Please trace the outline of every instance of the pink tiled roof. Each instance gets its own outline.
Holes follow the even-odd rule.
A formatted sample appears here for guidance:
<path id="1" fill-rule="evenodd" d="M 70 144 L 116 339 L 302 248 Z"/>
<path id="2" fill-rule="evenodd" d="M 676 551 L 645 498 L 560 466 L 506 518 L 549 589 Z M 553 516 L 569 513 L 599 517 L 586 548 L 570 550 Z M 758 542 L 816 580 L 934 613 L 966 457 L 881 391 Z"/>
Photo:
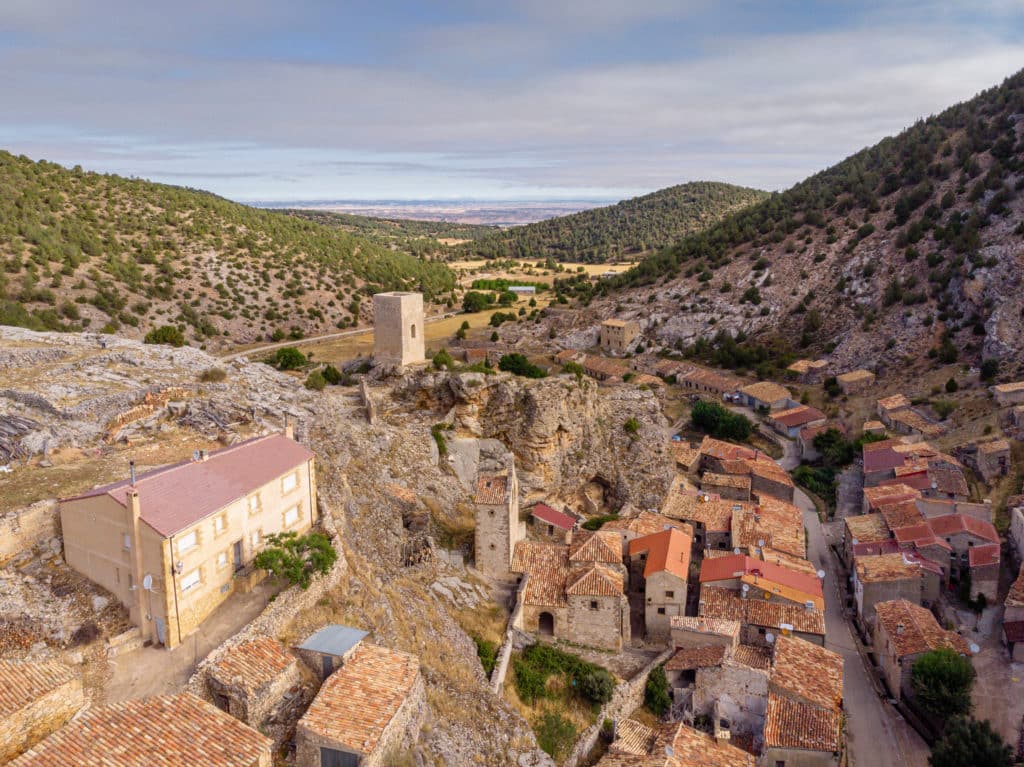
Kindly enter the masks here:
<path id="1" fill-rule="evenodd" d="M 968 533 L 992 543 L 999 543 L 999 535 L 991 523 L 963 514 L 950 514 L 929 519 L 928 523 L 935 534 L 943 537 L 961 533 Z"/>
<path id="2" fill-rule="evenodd" d="M 548 524 L 564 530 L 570 530 L 574 527 L 576 519 L 564 513 L 558 511 L 543 503 L 537 503 L 531 510 L 531 515 L 536 518 Z"/>
<path id="3" fill-rule="evenodd" d="M 135 489 L 138 493 L 142 520 L 164 537 L 171 536 L 314 458 L 314 454 L 303 446 L 279 433 L 255 438 L 210 453 L 206 460 L 183 462 L 144 473 L 136 478 Z M 67 501 L 106 495 L 127 508 L 131 481 L 125 480 L 97 488 Z"/>
<path id="4" fill-rule="evenodd" d="M 969 549 L 968 558 L 970 568 L 978 567 L 996 564 L 1000 563 L 1000 545 L 992 543 L 973 547 Z"/>

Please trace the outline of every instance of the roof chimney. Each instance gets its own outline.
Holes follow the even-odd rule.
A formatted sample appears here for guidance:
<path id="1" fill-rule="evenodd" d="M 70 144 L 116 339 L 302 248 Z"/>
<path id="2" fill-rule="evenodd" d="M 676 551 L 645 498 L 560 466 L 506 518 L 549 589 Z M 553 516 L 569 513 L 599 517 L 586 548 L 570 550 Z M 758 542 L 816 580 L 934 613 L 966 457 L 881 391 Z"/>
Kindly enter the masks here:
<path id="1" fill-rule="evenodd" d="M 136 484 L 136 479 L 135 464 L 134 460 L 130 460 L 129 464 L 130 474 L 130 486 L 134 487 Z"/>
<path id="2" fill-rule="evenodd" d="M 898 622 L 896 627 L 896 631 L 897 635 L 902 635 L 904 631 L 904 625 L 902 622 Z"/>
<path id="3" fill-rule="evenodd" d="M 290 419 L 286 419 L 285 428 L 284 433 L 286 438 L 293 440 L 295 439 L 294 432 L 294 427 L 293 423 Z"/>

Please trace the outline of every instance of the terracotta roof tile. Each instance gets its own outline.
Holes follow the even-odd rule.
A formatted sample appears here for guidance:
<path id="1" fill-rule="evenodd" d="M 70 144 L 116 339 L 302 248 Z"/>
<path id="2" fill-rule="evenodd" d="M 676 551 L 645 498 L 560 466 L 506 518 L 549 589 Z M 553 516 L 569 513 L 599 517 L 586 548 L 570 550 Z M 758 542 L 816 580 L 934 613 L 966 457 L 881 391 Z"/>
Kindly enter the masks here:
<path id="1" fill-rule="evenodd" d="M 57 765 L 73 765 L 77 767 L 181 767 L 185 765 L 215 765 L 219 767 L 249 767 L 261 758 L 269 759 L 272 741 L 226 713 L 190 694 L 180 694 L 139 699 L 105 705 L 89 709 L 32 749 L 11 763 L 10 767 L 53 767 Z"/>
<path id="2" fill-rule="evenodd" d="M 790 391 L 784 387 L 773 382 L 763 381 L 742 387 L 739 391 L 744 394 L 760 401 L 770 403 L 783 399 L 787 399 L 792 396 Z"/>
<path id="3" fill-rule="evenodd" d="M 991 387 L 991 390 L 1001 393 L 1011 393 L 1024 390 L 1024 381 L 995 385 Z"/>
<path id="4" fill-rule="evenodd" d="M 621 596 L 623 592 L 623 576 L 621 572 L 599 564 L 595 564 L 576 573 L 570 573 L 565 591 L 568 596 Z"/>
<path id="5" fill-rule="evenodd" d="M 475 498 L 475 503 L 486 505 L 501 505 L 505 503 L 508 495 L 508 477 L 506 473 L 496 475 L 482 475 L 478 477 Z"/>
<path id="6" fill-rule="evenodd" d="M 689 569 L 693 536 L 674 528 L 635 539 L 629 543 L 629 553 L 630 557 L 647 552 L 644 573 L 644 578 L 648 578 L 658 572 L 668 572 L 685 581 L 689 579 Z"/>
<path id="7" fill-rule="evenodd" d="M 528 576 L 523 598 L 525 604 L 544 606 L 562 606 L 566 604 L 565 587 L 569 572 L 567 545 L 544 543 L 524 540 L 516 543 L 510 568 L 511 572 L 527 574 Z"/>
<path id="8" fill-rule="evenodd" d="M 74 669 L 57 661 L 33 662 L 13 660 L 0 660 L 0 717 L 8 717 L 28 705 L 75 679 L 78 675 Z"/>
<path id="9" fill-rule="evenodd" d="M 666 671 L 681 671 L 720 665 L 725 657 L 726 649 L 724 645 L 719 644 L 690 648 L 680 648 L 675 653 L 664 665 Z"/>
<path id="10" fill-rule="evenodd" d="M 864 369 L 858 369 L 844 373 L 837 376 L 837 381 L 841 383 L 853 383 L 863 381 L 873 381 L 875 377 L 874 373 Z"/>
<path id="11" fill-rule="evenodd" d="M 732 656 L 733 660 L 754 669 L 762 670 L 766 670 L 770 669 L 771 663 L 771 652 L 768 648 L 764 648 L 750 645 L 740 644 L 734 648 Z"/>
<path id="12" fill-rule="evenodd" d="M 777 630 L 784 624 L 791 625 L 796 632 L 825 636 L 824 612 L 780 601 L 770 601 L 754 598 L 743 599 L 735 592 L 726 589 L 708 586 L 702 586 L 700 593 L 698 614 L 705 618 L 715 618 L 739 621 L 743 623 Z"/>
<path id="13" fill-rule="evenodd" d="M 295 657 L 286 651 L 280 643 L 269 637 L 261 637 L 256 639 L 246 641 L 226 651 L 222 658 L 210 667 L 209 673 L 212 677 L 223 684 L 238 684 L 245 690 L 251 692 L 257 690 L 278 677 L 288 668 L 297 663 Z"/>
<path id="14" fill-rule="evenodd" d="M 761 499 L 754 509 L 747 508 L 734 512 L 731 524 L 732 540 L 733 546 L 745 549 L 760 548 L 766 546 L 782 551 L 793 556 L 803 557 L 806 551 L 805 534 L 801 513 L 795 506 L 775 499 Z"/>
<path id="15" fill-rule="evenodd" d="M 598 530 L 593 532 L 585 530 L 575 534 L 569 549 L 569 560 L 576 563 L 589 562 L 598 562 L 616 564 L 622 564 L 622 549 L 619 535 L 613 531 Z"/>
<path id="16" fill-rule="evenodd" d="M 671 629 L 703 634 L 709 634 L 734 638 L 738 636 L 741 623 L 737 620 L 712 617 L 682 616 L 671 616 L 670 621 Z"/>
<path id="17" fill-rule="evenodd" d="M 732 474 L 722 474 L 710 472 L 706 472 L 702 477 L 701 482 L 702 489 L 712 489 L 716 487 L 724 487 L 749 490 L 751 485 L 751 480 L 749 475 Z"/>
<path id="18" fill-rule="evenodd" d="M 615 741 L 609 746 L 609 751 L 613 753 L 645 756 L 649 754 L 654 746 L 657 735 L 656 731 L 632 719 L 624 719 L 617 724 Z"/>
<path id="19" fill-rule="evenodd" d="M 706 436 L 702 441 L 700 447 L 700 452 L 704 455 L 714 458 L 721 459 L 756 459 L 759 452 L 752 448 L 719 440 Z"/>
<path id="20" fill-rule="evenodd" d="M 877 508 L 891 531 L 900 528 L 918 524 L 924 520 L 924 516 L 915 502 L 910 500 L 883 504 Z"/>
<path id="21" fill-rule="evenodd" d="M 888 412 L 893 412 L 905 408 L 910 408 L 911 402 L 904 394 L 900 393 L 883 398 L 877 400 L 877 405 L 880 410 Z"/>
<path id="22" fill-rule="evenodd" d="M 360 644 L 341 668 L 326 679 L 315 699 L 299 723 L 299 727 L 321 736 L 334 740 L 358 752 L 369 753 L 373 751 L 385 729 L 407 698 L 420 675 L 418 658 L 410 654 L 370 644 Z"/>
<path id="23" fill-rule="evenodd" d="M 313 453 L 300 444 L 280 434 L 272 434 L 245 441 L 210 453 L 206 460 L 183 462 L 137 475 L 135 488 L 138 493 L 142 520 L 165 538 L 184 529 L 313 459 Z M 127 509 L 130 481 L 126 479 L 113 484 L 99 487 L 67 501 L 107 495 Z"/>
<path id="24" fill-rule="evenodd" d="M 870 510 L 877 510 L 879 506 L 888 503 L 892 503 L 920 498 L 920 493 L 915 489 L 900 483 L 864 488 L 863 493 Z M 869 445 L 864 445 L 866 450 Z"/>
<path id="25" fill-rule="evenodd" d="M 576 520 L 569 515 L 558 511 L 543 503 L 537 503 L 531 508 L 530 512 L 532 516 L 546 523 L 563 530 L 572 530 L 575 526 Z"/>
<path id="26" fill-rule="evenodd" d="M 943 629 L 929 610 L 903 599 L 875 603 L 875 610 L 879 628 L 884 629 L 899 658 L 941 648 L 951 648 L 964 655 L 970 654 L 968 642 L 961 635 Z"/>
<path id="27" fill-rule="evenodd" d="M 791 697 L 797 697 L 816 706 L 837 710 L 841 707 L 843 692 L 843 657 L 839 654 L 806 640 L 781 634 L 776 640 L 772 660 L 771 686 Z"/>
<path id="28" fill-rule="evenodd" d="M 804 405 L 799 406 L 780 411 L 778 411 L 770 417 L 770 420 L 787 428 L 791 428 L 804 425 L 816 421 L 823 420 L 827 417 L 823 412 L 815 408 Z"/>
<path id="29" fill-rule="evenodd" d="M 921 576 L 921 566 L 910 559 L 905 552 L 898 553 L 856 557 L 855 568 L 858 580 L 863 583 L 880 582 L 917 578 Z"/>
<path id="30" fill-rule="evenodd" d="M 889 529 L 883 517 L 879 512 L 861 515 L 845 517 L 845 526 L 849 538 L 858 542 L 871 542 L 885 540 L 890 537 Z"/>
<path id="31" fill-rule="evenodd" d="M 828 366 L 828 361 L 823 359 L 813 360 L 802 359 L 796 361 L 787 367 L 787 370 L 800 374 L 804 374 L 814 370 L 822 370 Z"/>
<path id="32" fill-rule="evenodd" d="M 934 533 L 939 536 L 945 537 L 963 533 L 968 534 L 991 543 L 999 543 L 1000 539 L 997 531 L 991 523 L 965 514 L 949 514 L 928 519 L 928 523 Z"/>
<path id="33" fill-rule="evenodd" d="M 785 590 L 813 596 L 820 599 L 823 595 L 821 582 L 815 575 L 792 570 L 787 567 L 740 554 L 727 557 L 704 560 L 701 565 L 699 580 L 702 584 L 738 578 L 752 584 L 754 590 L 763 590 L 777 592 L 776 587 Z"/>
<path id="34" fill-rule="evenodd" d="M 600 530 L 605 531 L 627 532 L 640 536 L 652 535 L 663 531 L 670 527 L 675 528 L 687 534 L 692 536 L 692 528 L 689 524 L 664 516 L 664 515 L 644 510 L 634 516 L 624 517 L 606 522 Z"/>
<path id="35" fill-rule="evenodd" d="M 980 567 L 999 564 L 1001 556 L 1000 545 L 994 543 L 971 547 L 968 552 L 968 560 L 970 568 Z"/>
<path id="36" fill-rule="evenodd" d="M 823 752 L 839 752 L 840 746 L 841 718 L 839 712 L 802 703 L 770 692 L 765 716 L 764 741 L 766 748 L 798 749 Z"/>

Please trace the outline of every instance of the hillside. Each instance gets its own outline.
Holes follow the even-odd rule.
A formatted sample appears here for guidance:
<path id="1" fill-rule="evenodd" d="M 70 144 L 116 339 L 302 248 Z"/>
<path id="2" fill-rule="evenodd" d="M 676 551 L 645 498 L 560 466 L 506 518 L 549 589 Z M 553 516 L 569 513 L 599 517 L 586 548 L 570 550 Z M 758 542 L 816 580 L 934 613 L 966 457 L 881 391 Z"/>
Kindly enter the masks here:
<path id="1" fill-rule="evenodd" d="M 254 341 L 278 330 L 308 334 L 356 324 L 369 305 L 361 299 L 379 290 L 418 288 L 435 300 L 454 287 L 454 276 L 444 265 L 431 263 L 346 231 L 278 213 L 243 206 L 201 191 L 74 170 L 0 151 L 0 323 L 40 329 L 104 331 L 139 337 L 152 327 L 177 323 L 195 342 L 225 336 L 236 342 Z"/>
<path id="2" fill-rule="evenodd" d="M 633 259 L 648 251 L 658 249 L 713 223 L 728 213 L 764 199 L 768 193 L 717 182 L 693 182 L 672 187 L 605 207 L 596 208 L 511 229 L 479 238 L 460 247 L 460 255 L 468 257 L 504 258 L 552 258 L 556 260 L 601 263 L 618 259 Z"/>
<path id="3" fill-rule="evenodd" d="M 912 362 L 971 362 L 994 357 L 1019 366 L 1024 360 L 1024 296 L 1020 289 L 1024 251 L 1024 198 L 1024 73 L 1018 73 L 1001 84 L 856 154 L 797 185 L 653 255 L 619 279 L 608 281 L 597 290 L 614 294 L 593 307 L 608 314 L 632 301 L 642 304 L 660 342 L 679 349 L 719 331 L 757 335 L 756 341 L 807 354 L 829 353 L 841 365 L 866 365 L 904 369 Z"/>
<path id="4" fill-rule="evenodd" d="M 450 245 L 488 235 L 497 231 L 496 227 L 491 226 L 439 221 L 400 219 L 392 219 L 310 209 L 280 209 L 282 213 L 344 230 L 421 257 L 447 252 Z"/>

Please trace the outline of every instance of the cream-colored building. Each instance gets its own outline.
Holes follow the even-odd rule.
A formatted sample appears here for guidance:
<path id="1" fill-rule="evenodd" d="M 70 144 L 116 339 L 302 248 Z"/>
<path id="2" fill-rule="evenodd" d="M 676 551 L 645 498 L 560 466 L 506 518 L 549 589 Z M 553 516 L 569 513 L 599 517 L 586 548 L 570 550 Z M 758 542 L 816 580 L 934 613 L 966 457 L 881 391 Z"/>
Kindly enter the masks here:
<path id="1" fill-rule="evenodd" d="M 633 342 L 640 334 L 639 324 L 635 321 L 609 319 L 601 323 L 599 336 L 601 348 L 607 351 L 620 354 L 625 353 Z"/>
<path id="2" fill-rule="evenodd" d="M 161 468 L 61 501 L 60 510 L 66 561 L 73 568 L 111 592 L 129 608 L 131 622 L 140 628 L 143 639 L 161 643 L 169 649 L 183 642 L 235 589 L 236 573 L 249 564 L 271 534 L 289 531 L 306 532 L 317 519 L 314 454 L 291 438 L 290 430 L 253 439 L 211 453 L 197 452 L 190 461 Z"/>
<path id="3" fill-rule="evenodd" d="M 421 362 L 425 359 L 424 318 L 423 294 L 417 293 L 396 291 L 376 294 L 373 297 L 374 315 L 374 359 L 379 363 L 405 365 Z"/>

